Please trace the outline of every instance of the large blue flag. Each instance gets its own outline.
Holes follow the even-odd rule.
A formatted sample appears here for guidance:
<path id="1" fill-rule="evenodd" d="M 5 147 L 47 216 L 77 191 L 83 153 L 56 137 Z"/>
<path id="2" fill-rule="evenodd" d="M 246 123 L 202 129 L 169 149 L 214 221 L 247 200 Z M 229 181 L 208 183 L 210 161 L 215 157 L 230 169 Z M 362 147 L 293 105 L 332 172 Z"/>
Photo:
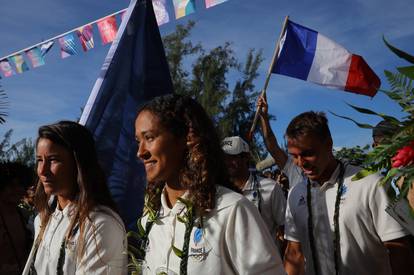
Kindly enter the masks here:
<path id="1" fill-rule="evenodd" d="M 147 101 L 157 96 L 173 92 L 172 83 L 164 50 L 152 5 L 151 0 L 132 0 L 119 29 L 117 36 L 110 49 L 102 67 L 100 75 L 96 82 L 80 119 L 80 123 L 85 125 L 94 134 L 101 163 L 107 174 L 110 191 L 119 208 L 122 217 L 129 228 L 133 228 L 137 218 L 141 212 L 143 204 L 145 184 L 145 171 L 143 166 L 137 159 L 136 155 L 137 149 L 135 138 L 134 123 L 138 108 Z"/>

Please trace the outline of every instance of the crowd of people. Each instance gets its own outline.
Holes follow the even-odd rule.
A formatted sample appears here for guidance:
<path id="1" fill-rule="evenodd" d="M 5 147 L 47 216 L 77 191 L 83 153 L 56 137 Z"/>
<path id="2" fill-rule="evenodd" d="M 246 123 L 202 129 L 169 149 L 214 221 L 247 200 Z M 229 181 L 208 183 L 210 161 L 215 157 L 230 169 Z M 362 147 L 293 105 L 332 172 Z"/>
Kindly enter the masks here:
<path id="1" fill-rule="evenodd" d="M 249 144 L 238 135 L 220 139 L 213 122 L 199 103 L 189 97 L 177 95 L 167 95 L 153 99 L 138 110 L 135 122 L 135 135 L 138 146 L 137 155 L 145 167 L 147 181 L 144 211 L 138 222 L 138 240 L 129 251 L 124 224 L 110 195 L 104 173 L 99 165 L 93 137 L 87 129 L 76 122 L 64 121 L 40 127 L 36 144 L 36 178 L 30 168 L 14 163 L 1 163 L 0 206 L 0 274 L 131 274 L 131 258 L 142 260 L 140 270 L 144 274 L 327 274 L 414 274 L 414 256 L 408 232 L 384 210 L 389 202 L 385 189 L 377 184 L 382 175 L 376 173 L 359 180 L 351 180 L 360 168 L 336 159 L 333 153 L 333 142 L 325 113 L 311 111 L 300 114 L 291 120 L 286 130 L 287 152 L 280 147 L 270 125 L 266 98 L 261 96 L 258 101 L 261 129 L 266 147 L 279 169 L 274 172 L 267 171 L 261 174 L 252 167 Z M 374 146 L 382 142 L 378 130 L 375 135 Z"/>

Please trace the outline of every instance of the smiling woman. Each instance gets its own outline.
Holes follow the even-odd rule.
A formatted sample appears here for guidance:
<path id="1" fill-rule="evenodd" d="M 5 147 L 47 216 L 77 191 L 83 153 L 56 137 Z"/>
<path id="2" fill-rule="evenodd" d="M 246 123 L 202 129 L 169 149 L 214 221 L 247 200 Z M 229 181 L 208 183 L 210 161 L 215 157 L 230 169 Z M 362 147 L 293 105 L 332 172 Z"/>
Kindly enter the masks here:
<path id="1" fill-rule="evenodd" d="M 77 123 L 68 121 L 62 121 L 55 124 L 40 127 L 36 147 L 37 172 L 39 180 L 37 186 L 35 196 L 35 205 L 39 213 L 35 220 L 35 242 L 33 246 L 23 274 L 122 274 L 126 273 L 125 238 L 124 224 L 116 212 L 115 205 L 111 198 L 104 176 L 97 159 L 93 137 L 86 128 Z"/>
<path id="2" fill-rule="evenodd" d="M 139 230 L 138 235 L 140 244 L 135 255 L 145 260 L 149 274 L 285 274 L 280 257 L 269 233 L 255 206 L 241 195 L 231 190 L 219 139 L 212 122 L 200 104 L 188 97 L 176 95 L 169 95 L 157 98 L 143 106 L 139 112 L 135 123 L 138 146 L 137 156 L 144 163 L 148 182 L 143 216 L 138 223 Z"/>

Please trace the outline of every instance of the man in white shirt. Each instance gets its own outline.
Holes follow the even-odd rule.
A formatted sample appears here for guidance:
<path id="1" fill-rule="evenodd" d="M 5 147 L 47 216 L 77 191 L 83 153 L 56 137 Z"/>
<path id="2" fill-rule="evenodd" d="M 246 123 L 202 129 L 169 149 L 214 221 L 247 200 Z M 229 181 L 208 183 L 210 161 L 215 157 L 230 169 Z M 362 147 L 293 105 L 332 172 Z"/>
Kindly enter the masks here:
<path id="1" fill-rule="evenodd" d="M 381 175 L 373 174 L 362 179 L 353 181 L 351 179 L 361 168 L 342 163 L 334 158 L 332 151 L 333 144 L 326 117 L 323 113 L 307 112 L 299 115 L 290 122 L 286 132 L 288 150 L 295 164 L 300 167 L 308 179 L 304 184 L 298 184 L 290 191 L 286 213 L 285 237 L 288 241 L 285 257 L 285 267 L 288 274 L 356 274 L 360 275 L 379 274 L 412 274 L 413 255 L 408 243 L 405 230 L 391 217 L 385 211 L 388 201 L 384 188 L 377 185 Z"/>
<path id="2" fill-rule="evenodd" d="M 249 172 L 249 163 L 250 157 L 249 150 L 249 146 L 240 136 L 226 137 L 222 142 L 222 148 L 225 153 L 226 163 L 231 181 L 242 193 L 250 201 L 257 207 L 273 238 L 276 242 L 276 234 L 282 232 L 282 228 L 284 224 L 284 218 L 285 214 L 286 202 L 282 189 L 274 180 L 266 178 L 260 177 L 253 171 Z"/>

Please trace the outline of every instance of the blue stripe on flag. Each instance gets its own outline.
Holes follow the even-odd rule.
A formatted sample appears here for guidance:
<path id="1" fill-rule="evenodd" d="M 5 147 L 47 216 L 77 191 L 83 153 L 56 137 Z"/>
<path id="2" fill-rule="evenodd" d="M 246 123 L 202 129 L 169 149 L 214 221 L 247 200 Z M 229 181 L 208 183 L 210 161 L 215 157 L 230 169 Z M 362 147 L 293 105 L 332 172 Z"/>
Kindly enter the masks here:
<path id="1" fill-rule="evenodd" d="M 144 193 L 146 183 L 144 166 L 136 158 L 137 148 L 135 138 L 135 127 L 134 123 L 138 108 L 144 103 L 157 96 L 173 92 L 172 83 L 160 34 L 150 0 L 132 0 L 125 18 L 129 22 L 123 21 L 116 39 L 112 45 L 104 62 L 100 76 L 96 82 L 81 118 L 80 123 L 85 123 L 86 127 L 94 134 L 99 158 L 104 169 L 108 176 L 108 184 L 112 195 L 119 208 L 121 216 L 130 230 L 136 226 L 136 221 L 143 207 Z"/>
<path id="2" fill-rule="evenodd" d="M 279 57 L 278 57 L 277 61 L 272 70 L 273 73 L 277 73 L 304 80 L 307 80 L 308 75 L 315 55 L 318 33 L 315 31 L 290 21 L 287 23 L 286 38 Z"/>

